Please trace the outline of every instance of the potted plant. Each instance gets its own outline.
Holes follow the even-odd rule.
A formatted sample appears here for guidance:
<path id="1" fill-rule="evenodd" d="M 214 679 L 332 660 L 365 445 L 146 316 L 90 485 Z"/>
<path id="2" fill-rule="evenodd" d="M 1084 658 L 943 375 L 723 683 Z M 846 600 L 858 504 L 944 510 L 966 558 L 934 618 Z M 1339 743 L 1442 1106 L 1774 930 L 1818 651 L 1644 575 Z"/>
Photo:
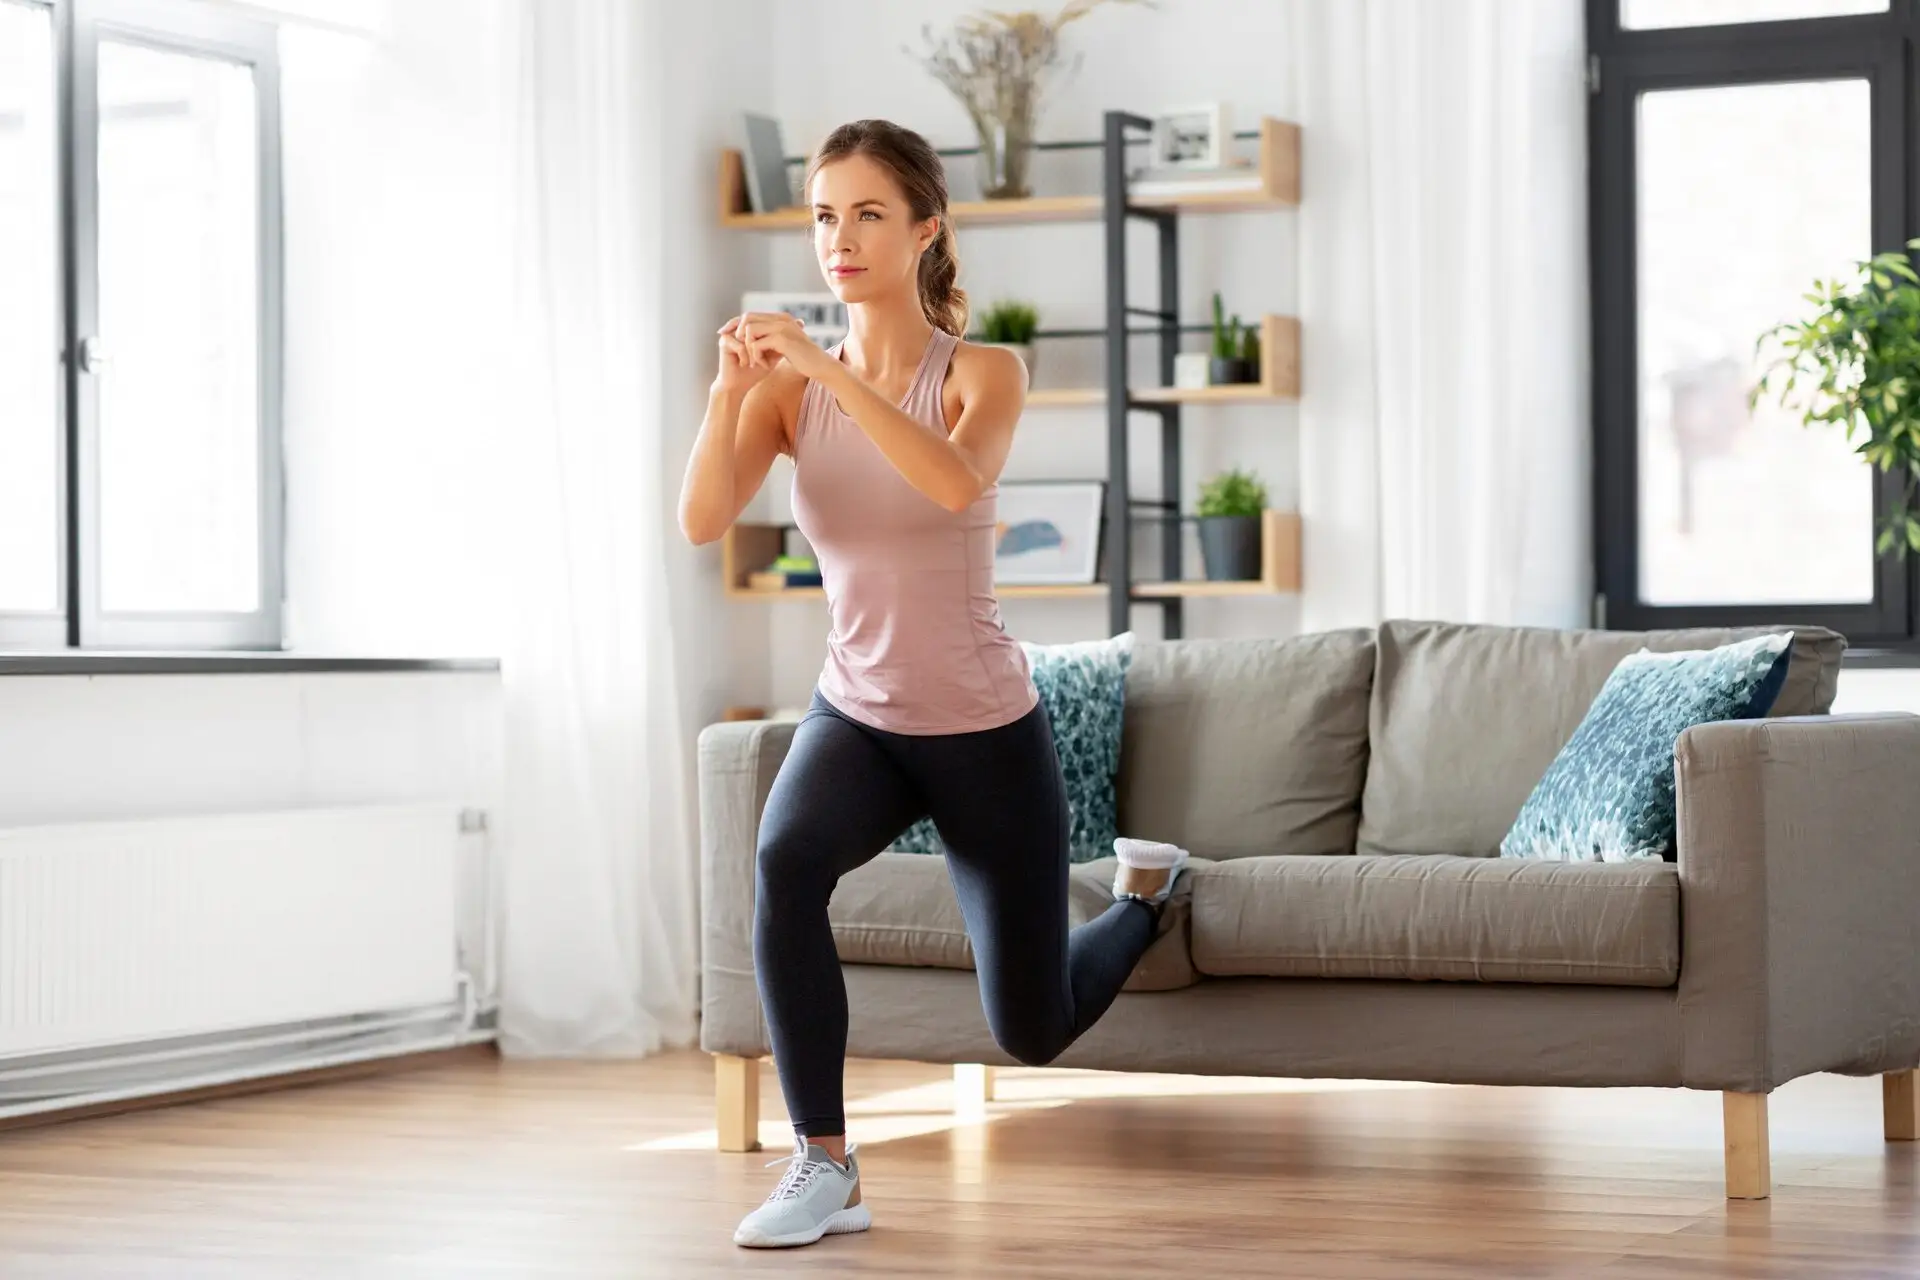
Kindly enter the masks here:
<path id="1" fill-rule="evenodd" d="M 1038 312 L 1031 304 L 1010 300 L 1002 300 L 994 303 L 984 314 L 981 325 L 982 345 L 1005 347 L 1015 352 L 1027 367 L 1030 379 L 1034 368 L 1034 339 L 1038 325 Z"/>
<path id="2" fill-rule="evenodd" d="M 1783 407 L 1803 383 L 1807 391 L 1801 425 L 1839 424 L 1850 442 L 1861 436 L 1854 450 L 1883 473 L 1899 472 L 1902 479 L 1899 500 L 1881 522 L 1876 544 L 1878 555 L 1893 551 L 1902 559 L 1920 548 L 1920 513 L 1915 510 L 1916 489 L 1920 489 L 1920 282 L 1906 252 L 1891 251 L 1857 263 L 1853 281 L 1816 281 L 1807 298 L 1817 309 L 1808 320 L 1779 324 L 1758 339 L 1755 352 L 1772 345 L 1779 353 L 1748 394 L 1749 409 L 1773 386 Z M 1908 251 L 1920 250 L 1920 238 L 1906 242 Z"/>
<path id="3" fill-rule="evenodd" d="M 1202 485 L 1196 514 L 1206 578 L 1212 581 L 1238 581 L 1259 579 L 1261 571 L 1261 523 L 1268 496 L 1265 484 L 1252 472 L 1236 468 L 1215 475 Z"/>
<path id="4" fill-rule="evenodd" d="M 1212 351 L 1209 366 L 1209 379 L 1213 385 L 1225 385 L 1254 383 L 1259 380 L 1260 349 L 1257 328 L 1244 326 L 1238 316 L 1225 317 L 1221 296 L 1216 290 L 1212 299 L 1213 312 Z"/>

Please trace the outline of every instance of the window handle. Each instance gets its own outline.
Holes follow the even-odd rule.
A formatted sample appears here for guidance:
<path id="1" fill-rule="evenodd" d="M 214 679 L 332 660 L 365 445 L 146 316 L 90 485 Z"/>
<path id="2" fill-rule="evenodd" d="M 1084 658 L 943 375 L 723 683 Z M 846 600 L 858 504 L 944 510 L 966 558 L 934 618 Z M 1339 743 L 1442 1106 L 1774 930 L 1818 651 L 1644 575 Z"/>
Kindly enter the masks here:
<path id="1" fill-rule="evenodd" d="M 93 374 L 99 374 L 109 361 L 102 340 L 96 335 L 83 338 L 79 345 L 79 367 L 82 372 Z"/>

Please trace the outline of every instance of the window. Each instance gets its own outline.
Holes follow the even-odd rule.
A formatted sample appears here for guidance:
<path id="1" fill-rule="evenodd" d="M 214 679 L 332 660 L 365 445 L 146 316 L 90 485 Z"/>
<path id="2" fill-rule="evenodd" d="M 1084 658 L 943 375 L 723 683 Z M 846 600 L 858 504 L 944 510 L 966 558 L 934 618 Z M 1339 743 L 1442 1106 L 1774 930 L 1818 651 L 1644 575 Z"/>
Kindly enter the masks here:
<path id="1" fill-rule="evenodd" d="M 1898 490 L 1860 459 L 1841 431 L 1802 427 L 1796 413 L 1764 398 L 1750 410 L 1747 397 L 1764 363 L 1755 339 L 1779 323 L 1804 317 L 1814 280 L 1846 275 L 1852 263 L 1920 235 L 1913 194 L 1920 178 L 1908 116 L 1916 88 L 1908 68 L 1920 18 L 1915 0 L 1588 0 L 1591 100 L 1597 576 L 1605 625 L 1622 628 L 1784 622 L 1831 626 L 1863 649 L 1913 645 L 1916 568 L 1873 551 L 1876 522 Z"/>
<path id="2" fill-rule="evenodd" d="M 282 592 L 277 72 L 272 29 L 187 0 L 0 0 L 0 644 L 8 647 L 279 648 Z"/>

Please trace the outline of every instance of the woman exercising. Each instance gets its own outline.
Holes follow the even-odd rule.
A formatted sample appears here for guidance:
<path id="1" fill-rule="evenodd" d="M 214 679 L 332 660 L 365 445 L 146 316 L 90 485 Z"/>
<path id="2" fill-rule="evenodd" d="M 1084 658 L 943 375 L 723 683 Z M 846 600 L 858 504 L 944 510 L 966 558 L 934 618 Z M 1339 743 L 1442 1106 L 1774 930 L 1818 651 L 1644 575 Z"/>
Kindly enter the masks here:
<path id="1" fill-rule="evenodd" d="M 1106 1011 L 1150 943 L 1187 853 L 1171 845 L 1120 839 L 1114 905 L 1098 918 L 1068 931 L 1068 809 L 1051 731 L 1020 645 L 1004 631 L 993 587 L 997 482 L 1024 404 L 1027 371 L 1013 353 L 962 341 L 966 318 L 941 160 L 920 134 L 879 119 L 836 128 L 809 161 L 804 185 L 821 273 L 850 312 L 849 338 L 824 351 L 786 314 L 745 313 L 719 330 L 719 369 L 680 495 L 680 526 L 695 544 L 718 540 L 762 485 L 777 453 L 794 459 L 794 518 L 819 558 L 831 620 L 826 663 L 766 802 L 756 856 L 754 949 L 757 983 L 796 1144 L 788 1169 L 767 1201 L 739 1224 L 735 1243 L 761 1247 L 800 1245 L 870 1226 L 854 1150 L 847 1145 L 842 1090 L 849 1010 L 827 906 L 838 879 L 873 858 L 923 815 L 936 822 L 973 949 L 986 1019 L 999 1046 L 1023 1064 L 1050 1063 Z"/>

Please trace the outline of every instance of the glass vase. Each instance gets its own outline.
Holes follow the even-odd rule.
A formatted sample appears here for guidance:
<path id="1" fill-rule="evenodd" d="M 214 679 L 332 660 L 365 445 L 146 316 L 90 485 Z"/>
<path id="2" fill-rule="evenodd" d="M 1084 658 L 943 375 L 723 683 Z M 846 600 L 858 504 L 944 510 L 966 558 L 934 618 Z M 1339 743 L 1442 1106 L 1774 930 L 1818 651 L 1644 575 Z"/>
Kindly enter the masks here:
<path id="1" fill-rule="evenodd" d="M 979 158 L 981 186 L 984 198 L 989 200 L 1029 198 L 1032 194 L 1029 179 L 1033 142 L 1033 122 L 1030 112 L 1017 112 L 1007 120 L 981 121 Z"/>

